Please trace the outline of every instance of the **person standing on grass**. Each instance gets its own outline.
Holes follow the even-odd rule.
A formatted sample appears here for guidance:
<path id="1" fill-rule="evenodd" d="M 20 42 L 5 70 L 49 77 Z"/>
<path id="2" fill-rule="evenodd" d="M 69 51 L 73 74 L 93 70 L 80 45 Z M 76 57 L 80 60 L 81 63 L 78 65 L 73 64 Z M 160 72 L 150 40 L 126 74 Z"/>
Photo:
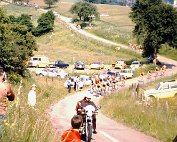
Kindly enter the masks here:
<path id="1" fill-rule="evenodd" d="M 70 76 L 69 79 L 67 81 L 67 85 L 68 93 L 71 93 L 72 80 L 72 78 Z"/>
<path id="2" fill-rule="evenodd" d="M 36 86 L 34 83 L 31 87 L 31 89 L 28 94 L 28 103 L 31 107 L 35 109 L 36 103 Z"/>
<path id="3" fill-rule="evenodd" d="M 14 101 L 15 97 L 15 95 L 12 90 L 10 85 L 6 80 L 6 75 L 2 67 L 0 67 L 0 133 L 2 133 L 3 128 L 3 124 L 5 117 L 6 119 L 6 114 L 7 100 L 12 101 Z"/>

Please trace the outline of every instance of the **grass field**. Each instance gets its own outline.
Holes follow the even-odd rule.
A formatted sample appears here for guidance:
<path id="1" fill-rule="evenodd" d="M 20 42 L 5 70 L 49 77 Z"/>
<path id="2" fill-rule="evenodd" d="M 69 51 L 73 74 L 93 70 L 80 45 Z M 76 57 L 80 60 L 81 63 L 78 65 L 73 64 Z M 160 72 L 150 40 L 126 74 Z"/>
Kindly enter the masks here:
<path id="1" fill-rule="evenodd" d="M 22 86 L 16 85 L 18 86 L 13 86 L 13 91 L 15 92 L 16 98 L 15 102 L 9 102 L 8 108 L 7 113 L 8 111 L 7 118 L 8 118 L 5 122 L 4 130 L 4 134 L 0 139 L 1 142 L 8 142 L 13 141 L 18 142 L 22 141 L 35 142 L 50 142 L 48 141 L 58 142 L 60 138 L 56 133 L 52 126 L 48 116 L 47 111 L 48 110 L 50 105 L 57 102 L 61 99 L 67 95 L 67 91 L 63 86 L 64 80 L 55 79 L 42 77 L 37 77 L 33 75 L 31 79 L 23 79 Z M 34 82 L 37 86 L 37 97 L 36 110 L 35 110 L 28 106 L 27 101 L 27 95 L 29 91 L 31 86 Z"/>
<path id="2" fill-rule="evenodd" d="M 57 79 L 53 80 L 50 78 L 43 78 L 32 76 L 32 80 L 23 80 L 23 86 L 21 92 L 18 96 L 19 100 L 19 103 L 16 102 L 9 107 L 9 118 L 8 122 L 6 126 L 7 132 L 1 140 L 3 142 L 7 142 L 13 139 L 13 141 L 27 141 L 32 142 L 37 141 L 39 142 L 58 141 L 53 138 L 55 133 L 51 126 L 50 122 L 47 117 L 45 110 L 52 104 L 63 98 L 67 94 L 66 90 L 63 86 L 64 80 L 59 80 Z M 40 37 L 36 38 L 38 45 L 38 52 L 35 52 L 35 54 L 42 54 L 48 56 L 52 62 L 53 61 L 59 59 L 63 60 L 71 64 L 76 60 L 81 60 L 88 64 L 96 60 L 101 61 L 107 64 L 110 64 L 114 62 L 118 59 L 123 59 L 130 60 L 134 59 L 143 60 L 140 55 L 130 51 L 124 50 L 116 51 L 114 47 L 99 44 L 95 42 L 89 40 L 76 34 L 65 28 L 66 27 L 56 21 L 55 24 L 54 35 L 50 39 L 51 33 Z M 109 97 L 105 98 L 101 104 L 103 109 L 102 109 L 105 114 L 119 122 L 127 123 L 130 126 L 134 127 L 165 141 L 166 142 L 170 141 L 172 137 L 176 131 L 176 125 L 172 125 L 175 118 L 173 112 L 166 112 L 163 110 L 157 111 L 157 109 L 151 111 L 151 108 L 145 108 L 135 104 L 133 99 L 128 100 L 130 92 L 125 91 L 120 93 L 123 95 L 118 94 L 112 95 Z M 3 7 L 6 9 L 7 14 L 19 15 L 19 13 L 28 13 L 32 14 L 34 24 L 41 13 L 30 7 L 30 9 L 12 5 L 8 5 Z M 27 96 L 26 95 L 30 88 L 30 84 L 36 83 L 38 87 L 37 92 L 37 111 L 30 110 L 26 103 Z M 128 30 L 130 26 L 120 26 L 122 28 L 121 35 L 126 32 L 125 40 L 130 33 Z M 108 110 L 107 111 L 105 106 L 109 105 L 110 103 L 113 107 L 112 111 Z M 123 24 L 124 19 L 127 15 L 126 13 L 119 22 L 119 25 Z M 111 24 L 116 27 L 116 16 L 115 17 Z M 14 86 L 15 92 L 17 94 L 19 86 Z M 110 17 L 105 17 L 101 20 L 105 22 Z M 138 111 L 134 114 L 132 120 L 132 109 L 134 113 L 135 109 Z M 105 11 L 106 8 L 102 9 L 103 13 L 109 12 L 110 10 Z M 116 100 L 116 106 L 112 105 Z M 41 137 L 41 133 L 45 136 L 47 137 Z M 109 35 L 115 30 L 111 29 L 112 30 Z M 109 23 L 105 26 L 109 27 Z M 125 107 L 128 111 L 125 112 Z M 157 119 L 152 119 L 157 116 Z M 14 122 L 14 117 L 17 119 Z M 67 12 L 67 5 L 65 9 Z M 118 12 L 121 12 L 120 8 Z M 127 106 L 131 107 L 127 109 Z M 166 125 L 163 125 L 165 121 Z"/>
<path id="3" fill-rule="evenodd" d="M 32 142 L 36 141 L 40 142 L 59 141 L 57 135 L 55 139 L 55 131 L 53 129 L 46 113 L 46 111 L 51 104 L 55 103 L 67 95 L 67 91 L 63 86 L 64 80 L 53 79 L 47 78 L 42 78 L 32 75 L 32 78 L 29 80 L 23 80 L 22 87 L 18 95 L 18 90 L 19 86 L 12 87 L 17 95 L 16 103 L 9 103 L 8 112 L 8 119 L 5 123 L 5 134 L 1 137 L 0 141 L 4 142 L 17 141 L 25 141 Z M 101 61 L 105 63 L 111 63 L 115 61 L 120 58 L 129 60 L 137 58 L 141 60 L 141 56 L 132 52 L 124 50 L 116 51 L 115 47 L 105 46 L 99 44 L 91 41 L 74 33 L 67 29 L 63 25 L 56 22 L 55 24 L 54 35 L 52 39 L 50 39 L 51 33 L 40 37 L 36 38 L 38 45 L 38 52 L 35 52 L 35 54 L 42 54 L 48 56 L 52 62 L 53 61 L 59 59 L 63 60 L 69 63 L 73 63 L 74 60 L 81 60 L 88 64 L 93 61 L 97 60 Z M 33 8 L 23 7 L 12 5 L 7 5 L 3 7 L 8 15 L 12 15 L 18 16 L 23 13 L 32 15 L 33 22 L 35 23 L 39 16 L 40 16 L 41 12 L 37 11 Z M 30 89 L 30 87 L 34 82 L 37 86 L 37 105 L 36 112 L 27 105 L 27 94 Z M 55 86 L 52 85 L 55 84 Z"/>
<path id="4" fill-rule="evenodd" d="M 84 29 L 87 30 L 87 31 L 96 35 L 115 42 L 120 43 L 127 45 L 128 45 L 129 42 L 135 42 L 135 40 L 132 35 L 132 31 L 134 27 L 134 24 L 129 17 L 129 12 L 131 11 L 130 7 L 121 6 L 117 5 L 110 5 L 96 4 L 99 14 L 105 16 L 100 16 L 100 20 L 98 21 L 94 21 L 92 25 L 93 25 L 92 28 Z M 60 2 L 62 3 L 58 3 L 53 9 L 58 12 L 65 16 L 70 17 L 75 17 L 69 11 L 73 3 L 65 2 Z M 159 53 L 162 55 L 172 59 L 177 60 L 176 56 L 175 55 L 177 54 L 177 50 L 169 47 L 167 49 L 166 46 L 161 49 L 160 49 Z"/>
<path id="5" fill-rule="evenodd" d="M 132 91 L 133 93 L 135 88 L 133 88 L 133 89 L 121 91 L 122 92 L 112 94 L 107 97 L 106 97 L 101 100 L 102 112 L 111 118 L 118 122 L 120 122 L 139 130 L 147 134 L 157 138 L 162 141 L 165 142 L 172 142 L 172 141 L 176 135 L 177 123 L 176 119 L 177 119 L 176 113 L 177 105 L 176 106 L 177 97 L 166 99 L 161 99 L 160 102 L 160 106 L 158 107 L 149 107 L 143 104 L 144 103 L 140 101 L 140 96 L 134 97 L 136 96 L 132 96 Z M 147 84 L 141 88 L 140 87 L 140 91 L 139 96 L 143 91 L 144 89 L 153 88 L 161 81 L 165 81 L 173 79 L 177 79 L 177 76 L 172 76 L 174 77 L 158 80 L 156 82 Z M 168 101 L 169 106 L 167 108 L 166 101 Z M 153 106 L 157 105 L 155 101 Z M 111 104 L 111 109 L 106 106 L 110 106 Z"/>

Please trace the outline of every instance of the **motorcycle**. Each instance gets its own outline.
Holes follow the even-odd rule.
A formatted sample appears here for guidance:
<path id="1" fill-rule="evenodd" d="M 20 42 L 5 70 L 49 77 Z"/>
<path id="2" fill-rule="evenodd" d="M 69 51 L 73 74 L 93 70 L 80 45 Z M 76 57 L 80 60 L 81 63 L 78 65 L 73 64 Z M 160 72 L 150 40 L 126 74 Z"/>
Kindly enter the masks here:
<path id="1" fill-rule="evenodd" d="M 82 140 L 86 142 L 91 142 L 92 136 L 92 127 L 93 129 L 92 122 L 92 116 L 93 114 L 97 114 L 98 112 L 98 110 L 100 107 L 97 109 L 91 105 L 89 105 L 85 107 L 84 108 L 79 110 L 81 113 L 80 113 L 83 117 L 83 123 L 80 129 L 81 139 Z"/>

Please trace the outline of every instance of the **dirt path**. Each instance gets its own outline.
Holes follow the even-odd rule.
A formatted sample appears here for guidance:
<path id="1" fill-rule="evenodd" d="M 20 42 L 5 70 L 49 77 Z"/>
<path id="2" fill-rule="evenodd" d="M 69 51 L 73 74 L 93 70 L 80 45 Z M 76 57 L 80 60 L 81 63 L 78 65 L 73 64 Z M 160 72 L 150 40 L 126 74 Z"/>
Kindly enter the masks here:
<path id="1" fill-rule="evenodd" d="M 133 129 L 127 127 L 110 119 L 103 115 L 103 114 L 99 113 L 97 117 L 97 125 L 98 133 L 97 135 L 93 135 L 93 141 L 98 142 L 160 142 L 160 141 L 153 138 Z M 51 121 L 53 125 L 53 127 L 57 129 L 60 133 L 69 128 L 70 128 L 70 120 L 75 113 L 75 106 L 77 102 L 83 98 L 84 94 L 89 93 L 88 91 L 83 91 L 70 95 L 69 95 L 64 99 L 60 101 L 56 104 L 50 107 L 50 111 L 49 113 L 51 117 Z M 119 46 L 123 48 L 133 50 L 127 46 L 120 44 L 115 43 L 88 33 L 85 31 L 81 29 L 77 29 L 72 23 L 70 23 L 71 19 L 60 15 L 55 12 L 55 14 L 59 20 L 64 21 L 67 27 L 85 36 L 98 40 L 98 41 L 106 43 L 110 45 Z M 167 58 L 160 56 L 158 56 L 158 60 L 163 63 L 168 65 L 168 70 L 165 74 L 165 76 L 170 76 L 176 73 L 177 73 L 177 62 Z M 124 87 L 128 87 L 134 83 L 138 83 L 139 78 L 133 78 L 135 79 L 127 80 L 126 82 L 126 86 Z M 101 97 L 96 98 L 96 97 L 91 98 L 98 104 Z M 143 81 L 147 82 L 152 81 L 158 78 L 159 77 L 155 78 L 155 77 L 151 80 L 146 79 L 146 76 Z"/>

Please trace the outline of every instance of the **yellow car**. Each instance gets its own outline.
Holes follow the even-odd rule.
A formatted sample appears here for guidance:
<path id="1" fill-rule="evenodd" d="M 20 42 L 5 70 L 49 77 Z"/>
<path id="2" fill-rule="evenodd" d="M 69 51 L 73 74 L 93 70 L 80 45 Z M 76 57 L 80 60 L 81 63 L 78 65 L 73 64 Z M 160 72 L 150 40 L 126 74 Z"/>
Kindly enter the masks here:
<path id="1" fill-rule="evenodd" d="M 171 80 L 173 81 L 162 82 L 161 81 L 155 89 L 145 90 L 144 92 L 144 96 L 147 97 L 163 98 L 167 98 L 174 97 L 176 94 L 177 96 L 177 81 L 175 80 Z"/>
<path id="2" fill-rule="evenodd" d="M 118 60 L 118 62 L 117 60 L 115 64 L 112 64 L 112 66 L 116 69 L 125 69 L 126 67 L 125 61 L 121 60 Z"/>

